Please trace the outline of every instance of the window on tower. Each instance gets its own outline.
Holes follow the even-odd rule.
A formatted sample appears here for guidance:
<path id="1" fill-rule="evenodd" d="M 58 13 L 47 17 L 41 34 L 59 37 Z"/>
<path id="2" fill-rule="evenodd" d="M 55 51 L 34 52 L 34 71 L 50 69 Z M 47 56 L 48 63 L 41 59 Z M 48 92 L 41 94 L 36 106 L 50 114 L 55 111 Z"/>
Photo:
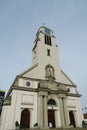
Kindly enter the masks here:
<path id="1" fill-rule="evenodd" d="M 52 46 L 50 45 L 52 45 L 51 42 L 51 37 L 47 35 L 45 35 L 45 44 Z"/>
<path id="2" fill-rule="evenodd" d="M 47 49 L 47 56 L 50 56 L 50 49 Z"/>

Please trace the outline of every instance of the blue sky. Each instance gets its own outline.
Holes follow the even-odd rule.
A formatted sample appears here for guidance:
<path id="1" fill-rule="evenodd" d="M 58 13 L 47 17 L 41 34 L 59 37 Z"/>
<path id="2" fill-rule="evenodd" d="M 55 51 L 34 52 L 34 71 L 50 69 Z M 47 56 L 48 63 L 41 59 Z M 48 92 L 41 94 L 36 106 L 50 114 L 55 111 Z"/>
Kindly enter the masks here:
<path id="1" fill-rule="evenodd" d="M 31 67 L 32 61 L 32 53 L 33 41 L 34 43 L 36 33 L 39 27 L 42 26 L 42 23 L 45 23 L 47 27 L 53 30 L 54 34 L 56 38 L 57 45 L 59 46 L 59 50 L 60 62 L 61 67 L 65 72 L 77 86 L 79 93 L 82 94 L 81 100 L 82 106 L 83 107 L 87 107 L 87 78 L 87 58 L 86 60 L 87 52 L 87 0 L 33 0 L 0 0 L 0 89 L 6 90 L 7 93 L 7 91 L 13 82 L 16 76 L 28 68 Z"/>

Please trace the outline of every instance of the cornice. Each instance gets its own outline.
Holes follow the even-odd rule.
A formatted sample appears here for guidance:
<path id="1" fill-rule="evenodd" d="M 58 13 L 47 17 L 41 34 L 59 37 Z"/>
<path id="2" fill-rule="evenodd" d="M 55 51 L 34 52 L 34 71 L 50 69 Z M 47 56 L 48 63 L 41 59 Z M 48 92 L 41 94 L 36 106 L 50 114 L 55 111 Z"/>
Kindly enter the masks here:
<path id="1" fill-rule="evenodd" d="M 81 97 L 81 94 L 77 94 L 71 93 L 67 93 L 67 96 L 77 97 Z"/>
<path id="2" fill-rule="evenodd" d="M 12 90 L 11 91 L 14 89 L 15 90 L 19 90 L 26 91 L 37 92 L 37 89 L 35 88 L 31 88 L 20 86 L 15 86 L 17 85 L 13 86 Z"/>
<path id="3" fill-rule="evenodd" d="M 49 83 L 49 80 L 47 79 L 39 79 L 26 77 L 22 76 L 17 76 L 20 78 L 28 80 L 37 81 L 48 81 Z M 58 82 L 54 80 L 53 82 L 59 84 L 59 85 L 63 85 L 72 87 L 76 87 L 76 85 L 72 85 L 59 82 Z"/>

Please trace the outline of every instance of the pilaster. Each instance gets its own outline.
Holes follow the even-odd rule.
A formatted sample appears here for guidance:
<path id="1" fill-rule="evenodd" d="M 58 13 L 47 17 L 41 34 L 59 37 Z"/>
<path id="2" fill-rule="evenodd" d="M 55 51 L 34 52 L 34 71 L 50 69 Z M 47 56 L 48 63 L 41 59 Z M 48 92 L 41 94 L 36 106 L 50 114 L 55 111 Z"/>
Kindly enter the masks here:
<path id="1" fill-rule="evenodd" d="M 65 126 L 64 115 L 63 111 L 63 107 L 62 98 L 59 98 L 60 111 L 61 124 L 61 126 Z"/>
<path id="2" fill-rule="evenodd" d="M 48 116 L 47 103 L 47 96 L 45 94 L 44 99 L 44 127 L 48 127 Z"/>
<path id="3" fill-rule="evenodd" d="M 39 122 L 40 122 L 39 126 L 42 127 L 43 127 L 43 117 L 44 113 L 43 108 L 43 96 L 41 94 L 40 99 L 40 117 Z"/>
<path id="4" fill-rule="evenodd" d="M 48 93 L 46 92 L 40 91 L 39 94 L 39 107 L 40 105 L 39 109 L 38 113 L 39 111 L 39 127 L 44 128 L 48 128 L 48 115 L 47 111 L 48 113 L 47 108 L 47 101 Z"/>
<path id="5" fill-rule="evenodd" d="M 67 126 L 69 126 L 68 115 L 67 107 L 66 102 L 66 98 L 67 97 L 63 98 L 63 104 L 64 108 L 63 106 L 64 112 L 65 124 Z"/>
<path id="6" fill-rule="evenodd" d="M 66 127 L 69 126 L 68 119 L 67 105 L 66 102 L 66 95 L 64 94 L 59 94 L 58 96 L 59 100 L 60 110 L 61 124 L 62 127 Z"/>

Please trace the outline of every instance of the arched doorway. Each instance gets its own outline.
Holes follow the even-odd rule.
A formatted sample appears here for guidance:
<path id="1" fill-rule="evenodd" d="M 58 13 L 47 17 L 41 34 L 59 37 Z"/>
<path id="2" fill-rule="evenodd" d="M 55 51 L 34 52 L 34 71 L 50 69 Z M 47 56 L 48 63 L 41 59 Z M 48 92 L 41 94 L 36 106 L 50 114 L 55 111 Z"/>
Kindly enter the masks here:
<path id="1" fill-rule="evenodd" d="M 72 126 L 76 127 L 74 115 L 73 111 L 70 111 L 69 114 L 70 121 L 70 125 L 74 125 Z"/>
<path id="2" fill-rule="evenodd" d="M 21 113 L 20 128 L 29 128 L 30 126 L 30 113 L 28 109 L 24 109 Z"/>
<path id="3" fill-rule="evenodd" d="M 48 109 L 48 126 L 51 127 L 55 128 L 55 110 L 54 112 L 53 107 L 57 106 L 56 105 L 56 102 L 52 99 L 48 100 L 48 104 L 47 102 L 48 106 L 51 106 L 52 108 L 53 109 Z"/>

